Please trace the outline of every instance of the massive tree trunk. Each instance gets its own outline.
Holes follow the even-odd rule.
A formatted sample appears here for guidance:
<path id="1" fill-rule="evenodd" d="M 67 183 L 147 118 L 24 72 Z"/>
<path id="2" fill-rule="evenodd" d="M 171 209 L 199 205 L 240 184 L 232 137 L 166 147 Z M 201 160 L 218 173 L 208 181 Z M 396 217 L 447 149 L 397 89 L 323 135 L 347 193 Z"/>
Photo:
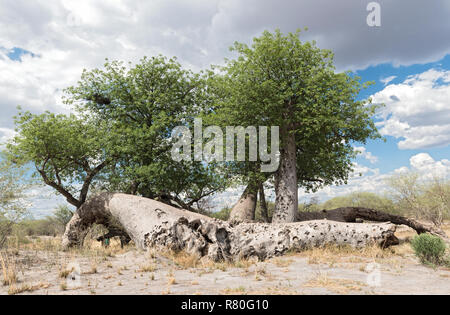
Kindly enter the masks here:
<path id="1" fill-rule="evenodd" d="M 298 211 L 298 192 L 296 166 L 296 151 L 295 134 L 286 127 L 282 127 L 282 131 L 281 133 L 283 141 L 283 145 L 280 151 L 280 165 L 275 177 L 275 187 L 276 197 L 275 208 L 272 220 L 275 223 L 283 223 L 294 222 Z"/>
<path id="2" fill-rule="evenodd" d="M 255 213 L 257 200 L 258 186 L 251 184 L 249 184 L 244 191 L 242 195 L 236 204 L 231 210 L 229 220 L 228 220 L 231 224 L 235 224 L 254 221 L 255 217 Z"/>
<path id="3" fill-rule="evenodd" d="M 63 239 L 63 246 L 66 248 L 77 245 L 81 245 L 89 227 L 94 223 L 103 224 L 113 217 L 120 223 L 137 246 L 142 249 L 153 247 L 187 251 L 200 257 L 206 256 L 216 261 L 221 260 L 230 260 L 253 257 L 264 259 L 284 254 L 288 251 L 297 250 L 328 244 L 345 245 L 360 247 L 375 243 L 381 246 L 388 246 L 398 242 L 394 235 L 395 225 L 388 223 L 364 224 L 336 222 L 325 220 L 291 223 L 271 224 L 245 223 L 233 226 L 226 222 L 177 208 L 146 198 L 123 194 L 112 194 L 104 193 L 89 200 L 79 208 L 67 226 Z"/>
<path id="4" fill-rule="evenodd" d="M 378 222 L 390 222 L 399 225 L 405 225 L 410 227 L 416 231 L 419 234 L 427 232 L 443 238 L 444 240 L 448 240 L 448 238 L 444 231 L 430 224 L 422 223 L 416 220 L 371 209 L 360 207 L 344 207 L 332 210 L 324 210 L 316 212 L 299 212 L 297 215 L 297 221 L 323 220 L 324 219 L 342 222 L 355 222 L 359 219 Z"/>

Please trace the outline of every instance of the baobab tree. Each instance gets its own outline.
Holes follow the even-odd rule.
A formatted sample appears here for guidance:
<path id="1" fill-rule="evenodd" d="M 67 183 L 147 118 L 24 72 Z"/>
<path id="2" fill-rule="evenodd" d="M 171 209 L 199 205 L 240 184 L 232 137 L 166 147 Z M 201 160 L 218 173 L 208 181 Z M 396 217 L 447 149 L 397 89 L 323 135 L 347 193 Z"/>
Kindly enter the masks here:
<path id="1" fill-rule="evenodd" d="M 313 190 L 328 185 L 345 183 L 352 170 L 353 142 L 365 143 L 369 139 L 378 139 L 379 134 L 371 118 L 377 108 L 367 100 L 357 100 L 358 92 L 367 85 L 349 73 L 336 73 L 333 63 L 333 55 L 331 51 L 317 48 L 314 42 L 301 42 L 299 38 L 300 32 L 284 35 L 278 30 L 273 33 L 266 31 L 261 36 L 254 39 L 251 46 L 237 42 L 232 48 L 238 54 L 237 58 L 229 60 L 211 80 L 212 90 L 217 95 L 213 113 L 217 122 L 246 126 L 280 126 L 280 165 L 277 171 L 273 173 L 275 186 L 276 200 L 273 222 L 295 222 L 298 210 L 298 187 Z M 249 207 L 239 206 L 239 212 L 252 212 L 259 184 L 253 180 L 248 180 L 248 185 L 238 205 L 249 205 Z M 244 218 L 250 215 L 240 215 Z"/>

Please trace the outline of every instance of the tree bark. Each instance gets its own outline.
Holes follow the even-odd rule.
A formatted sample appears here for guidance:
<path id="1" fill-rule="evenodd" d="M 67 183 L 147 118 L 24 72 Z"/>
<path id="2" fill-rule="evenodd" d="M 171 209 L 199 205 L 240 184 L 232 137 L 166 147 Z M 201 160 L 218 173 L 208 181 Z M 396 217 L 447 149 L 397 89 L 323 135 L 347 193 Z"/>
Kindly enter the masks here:
<path id="1" fill-rule="evenodd" d="M 358 218 L 367 221 L 386 222 L 390 222 L 397 225 L 405 225 L 410 227 L 415 230 L 418 234 L 425 233 L 429 233 L 440 237 L 448 241 L 448 238 L 445 232 L 438 228 L 430 224 L 422 223 L 416 220 L 396 215 L 389 214 L 381 211 L 360 207 L 344 207 L 332 210 L 324 210 L 316 212 L 299 212 L 297 215 L 297 221 L 323 220 L 324 219 L 342 222 L 356 222 Z"/>
<path id="2" fill-rule="evenodd" d="M 285 127 L 283 127 L 281 132 L 283 141 L 283 145 L 280 151 L 280 165 L 275 177 L 275 185 L 276 199 L 275 208 L 272 220 L 275 223 L 283 223 L 294 222 L 298 211 L 298 191 L 296 165 L 296 151 L 295 134 Z"/>
<path id="3" fill-rule="evenodd" d="M 258 187 L 250 183 L 246 188 L 238 201 L 232 209 L 230 213 L 230 216 L 228 221 L 232 224 L 237 224 L 245 222 L 250 222 L 254 221 L 255 217 L 255 213 L 257 200 Z"/>
<path id="4" fill-rule="evenodd" d="M 67 226 L 63 239 L 64 248 L 82 244 L 88 229 L 94 223 L 103 224 L 113 217 L 120 223 L 137 246 L 142 249 L 153 248 L 162 248 L 176 250 L 184 250 L 189 253 L 202 257 L 206 256 L 215 261 L 257 257 L 261 260 L 281 255 L 289 251 L 298 251 L 306 248 L 328 244 L 349 245 L 357 248 L 372 244 L 377 244 L 381 246 L 388 246 L 398 242 L 394 235 L 395 225 L 389 223 L 363 224 L 335 222 L 326 220 L 279 224 L 245 223 L 233 226 L 226 222 L 195 213 L 180 209 L 146 198 L 123 194 L 111 194 L 105 193 L 92 198 L 79 208 Z"/>
<path id="5" fill-rule="evenodd" d="M 261 211 L 261 216 L 264 222 L 268 223 L 270 222 L 269 217 L 268 209 L 266 200 L 265 195 L 264 188 L 264 184 L 260 184 L 259 190 L 259 194 Z"/>

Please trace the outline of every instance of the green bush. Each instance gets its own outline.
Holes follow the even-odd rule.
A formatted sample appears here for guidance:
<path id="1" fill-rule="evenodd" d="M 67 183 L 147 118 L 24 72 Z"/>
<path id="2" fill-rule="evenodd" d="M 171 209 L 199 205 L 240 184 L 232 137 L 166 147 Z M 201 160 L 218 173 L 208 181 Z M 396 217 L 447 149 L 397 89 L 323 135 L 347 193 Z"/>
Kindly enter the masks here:
<path id="1" fill-rule="evenodd" d="M 208 216 L 221 220 L 227 221 L 230 215 L 231 209 L 232 208 L 226 207 L 217 212 L 213 212 L 207 213 Z"/>
<path id="2" fill-rule="evenodd" d="M 444 241 L 440 238 L 427 233 L 416 236 L 412 239 L 411 245 L 416 255 L 421 261 L 422 263 L 436 265 L 441 265 L 444 261 L 444 257 L 446 249 L 446 245 Z"/>

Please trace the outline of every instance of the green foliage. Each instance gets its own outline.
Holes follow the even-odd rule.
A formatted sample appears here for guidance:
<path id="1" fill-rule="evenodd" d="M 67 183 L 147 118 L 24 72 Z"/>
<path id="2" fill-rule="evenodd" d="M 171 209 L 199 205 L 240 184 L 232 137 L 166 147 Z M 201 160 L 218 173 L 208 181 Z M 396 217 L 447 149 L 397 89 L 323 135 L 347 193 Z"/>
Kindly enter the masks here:
<path id="1" fill-rule="evenodd" d="M 225 207 L 226 208 L 222 208 L 220 211 L 216 212 L 212 212 L 208 213 L 209 216 L 217 219 L 226 221 L 228 220 L 230 215 L 231 209 L 230 207 Z"/>
<path id="2" fill-rule="evenodd" d="M 20 239 L 24 239 L 28 236 L 52 236 L 61 235 L 63 230 L 61 226 L 51 217 L 46 217 L 48 218 L 37 220 L 25 220 L 18 223 L 14 225 L 13 229 L 12 234 L 13 235 Z"/>
<path id="3" fill-rule="evenodd" d="M 393 192 L 392 196 L 400 210 L 404 213 L 412 215 L 420 219 L 424 219 L 432 222 L 437 226 L 441 226 L 444 219 L 450 218 L 450 181 L 436 177 L 430 180 L 421 180 L 419 174 L 415 173 L 406 173 L 393 176 L 387 181 Z"/>
<path id="4" fill-rule="evenodd" d="M 255 220 L 259 222 L 263 222 L 264 220 L 262 213 L 262 210 L 260 202 L 258 202 L 255 212 Z M 273 214 L 275 208 L 275 204 L 274 202 L 266 201 L 267 208 L 268 212 L 268 216 L 269 222 L 271 222 Z"/>
<path id="5" fill-rule="evenodd" d="M 362 207 L 374 209 L 393 214 L 400 214 L 397 206 L 392 200 L 387 197 L 378 195 L 378 194 L 367 192 L 356 192 L 347 195 L 333 198 L 327 201 L 322 205 L 322 209 L 330 210 L 342 207 Z"/>
<path id="6" fill-rule="evenodd" d="M 32 184 L 24 184 L 24 176 L 26 169 L 16 167 L 5 158 L 4 154 L 0 154 L 0 159 L 0 249 L 4 245 L 13 228 L 14 224 L 26 217 L 28 204 L 26 202 L 25 192 Z"/>
<path id="7" fill-rule="evenodd" d="M 222 190 L 230 185 L 230 177 L 247 183 L 258 184 L 267 180 L 273 174 L 259 174 L 259 162 L 225 163 L 221 165 L 198 162 L 173 162 L 170 152 L 172 147 L 171 132 L 178 125 L 191 127 L 195 117 L 203 117 L 207 123 L 222 126 L 281 126 L 284 131 L 281 145 L 282 153 L 287 133 L 295 135 L 296 146 L 298 186 L 313 191 L 326 185 L 345 183 L 352 169 L 352 159 L 355 155 L 352 144 L 380 137 L 371 118 L 377 108 L 369 101 L 356 101 L 357 94 L 366 86 L 350 73 L 336 73 L 333 64 L 333 53 L 317 48 L 314 42 L 300 42 L 299 32 L 283 35 L 278 29 L 275 33 L 265 32 L 253 41 L 252 47 L 236 42 L 232 49 L 239 55 L 236 59 L 227 60 L 225 67 L 216 67 L 205 75 L 186 70 L 173 58 L 169 59 L 162 56 L 144 58 L 134 65 L 125 65 L 118 61 L 107 61 L 101 69 L 85 70 L 77 84 L 65 90 L 64 103 L 77 109 L 74 115 L 57 115 L 48 112 L 38 115 L 20 111 L 15 119 L 17 135 L 8 145 L 8 159 L 18 165 L 34 164 L 37 176 L 63 196 L 75 207 L 81 206 L 91 190 L 117 191 L 140 195 L 190 209 L 202 199 Z M 55 220 L 64 220 L 69 216 L 63 215 Z"/>
<path id="8" fill-rule="evenodd" d="M 42 178 L 45 183 L 55 189 L 65 197 L 69 203 L 78 207 L 86 200 L 89 187 L 95 182 L 95 176 L 113 160 L 112 148 L 118 136 L 114 133 L 114 129 L 109 122 L 99 120 L 89 116 L 63 115 L 58 115 L 48 112 L 38 115 L 20 111 L 15 119 L 17 135 L 7 146 L 9 153 L 9 160 L 18 165 L 34 164 L 36 171 L 34 175 Z"/>
<path id="9" fill-rule="evenodd" d="M 357 94 L 367 85 L 359 83 L 359 78 L 347 73 L 336 73 L 333 64 L 333 55 L 330 51 L 317 48 L 314 42 L 300 42 L 299 32 L 284 35 L 278 30 L 273 33 L 266 31 L 260 37 L 254 38 L 252 46 L 236 42 L 232 48 L 238 55 L 237 59 L 227 60 L 225 67 L 217 67 L 210 77 L 209 85 L 211 94 L 215 95 L 215 102 L 211 110 L 215 124 L 222 125 L 261 126 L 279 126 L 286 129 L 286 133 L 294 133 L 296 138 L 298 184 L 308 190 L 315 190 L 326 185 L 345 183 L 352 168 L 352 160 L 354 152 L 351 142 L 364 142 L 369 138 L 378 138 L 379 134 L 371 118 L 377 109 L 368 101 L 356 101 Z M 234 172 L 240 175 L 248 171 L 249 166 L 241 163 Z M 284 139 L 282 130 L 281 152 L 283 152 Z"/>
<path id="10" fill-rule="evenodd" d="M 118 158 L 116 162 L 106 175 L 105 189 L 136 194 L 166 202 L 173 201 L 184 207 L 189 208 L 200 199 L 224 188 L 225 182 L 223 176 L 214 171 L 214 166 L 207 166 L 200 162 L 176 162 L 172 160 L 170 153 L 172 147 L 171 132 L 177 126 L 182 125 L 191 126 L 193 120 L 206 105 L 205 82 L 199 75 L 183 69 L 176 59 L 168 59 L 162 56 L 143 58 L 138 65 L 126 67 L 119 61 L 106 62 L 103 69 L 95 69 L 91 71 L 84 71 L 78 85 L 66 90 L 66 104 L 75 104 L 80 111 L 92 113 L 102 121 L 112 122 L 116 133 L 121 135 L 114 148 Z"/>
<path id="11" fill-rule="evenodd" d="M 54 220 L 60 225 L 64 227 L 68 224 L 72 217 L 74 213 L 67 205 L 59 205 L 54 212 L 53 215 Z"/>
<path id="12" fill-rule="evenodd" d="M 49 216 L 43 219 L 36 220 L 30 219 L 26 219 L 16 223 L 12 229 L 12 235 L 16 236 L 16 238 L 24 240 L 28 236 L 51 236 L 62 235 L 68 222 L 69 222 L 73 215 L 73 213 L 67 205 L 59 205 L 54 211 L 52 216 Z"/>
<path id="13" fill-rule="evenodd" d="M 416 255 L 422 263 L 434 265 L 441 265 L 444 261 L 444 257 L 446 249 L 446 245 L 444 241 L 440 238 L 427 233 L 416 236 L 411 242 L 411 245 L 414 250 Z"/>

